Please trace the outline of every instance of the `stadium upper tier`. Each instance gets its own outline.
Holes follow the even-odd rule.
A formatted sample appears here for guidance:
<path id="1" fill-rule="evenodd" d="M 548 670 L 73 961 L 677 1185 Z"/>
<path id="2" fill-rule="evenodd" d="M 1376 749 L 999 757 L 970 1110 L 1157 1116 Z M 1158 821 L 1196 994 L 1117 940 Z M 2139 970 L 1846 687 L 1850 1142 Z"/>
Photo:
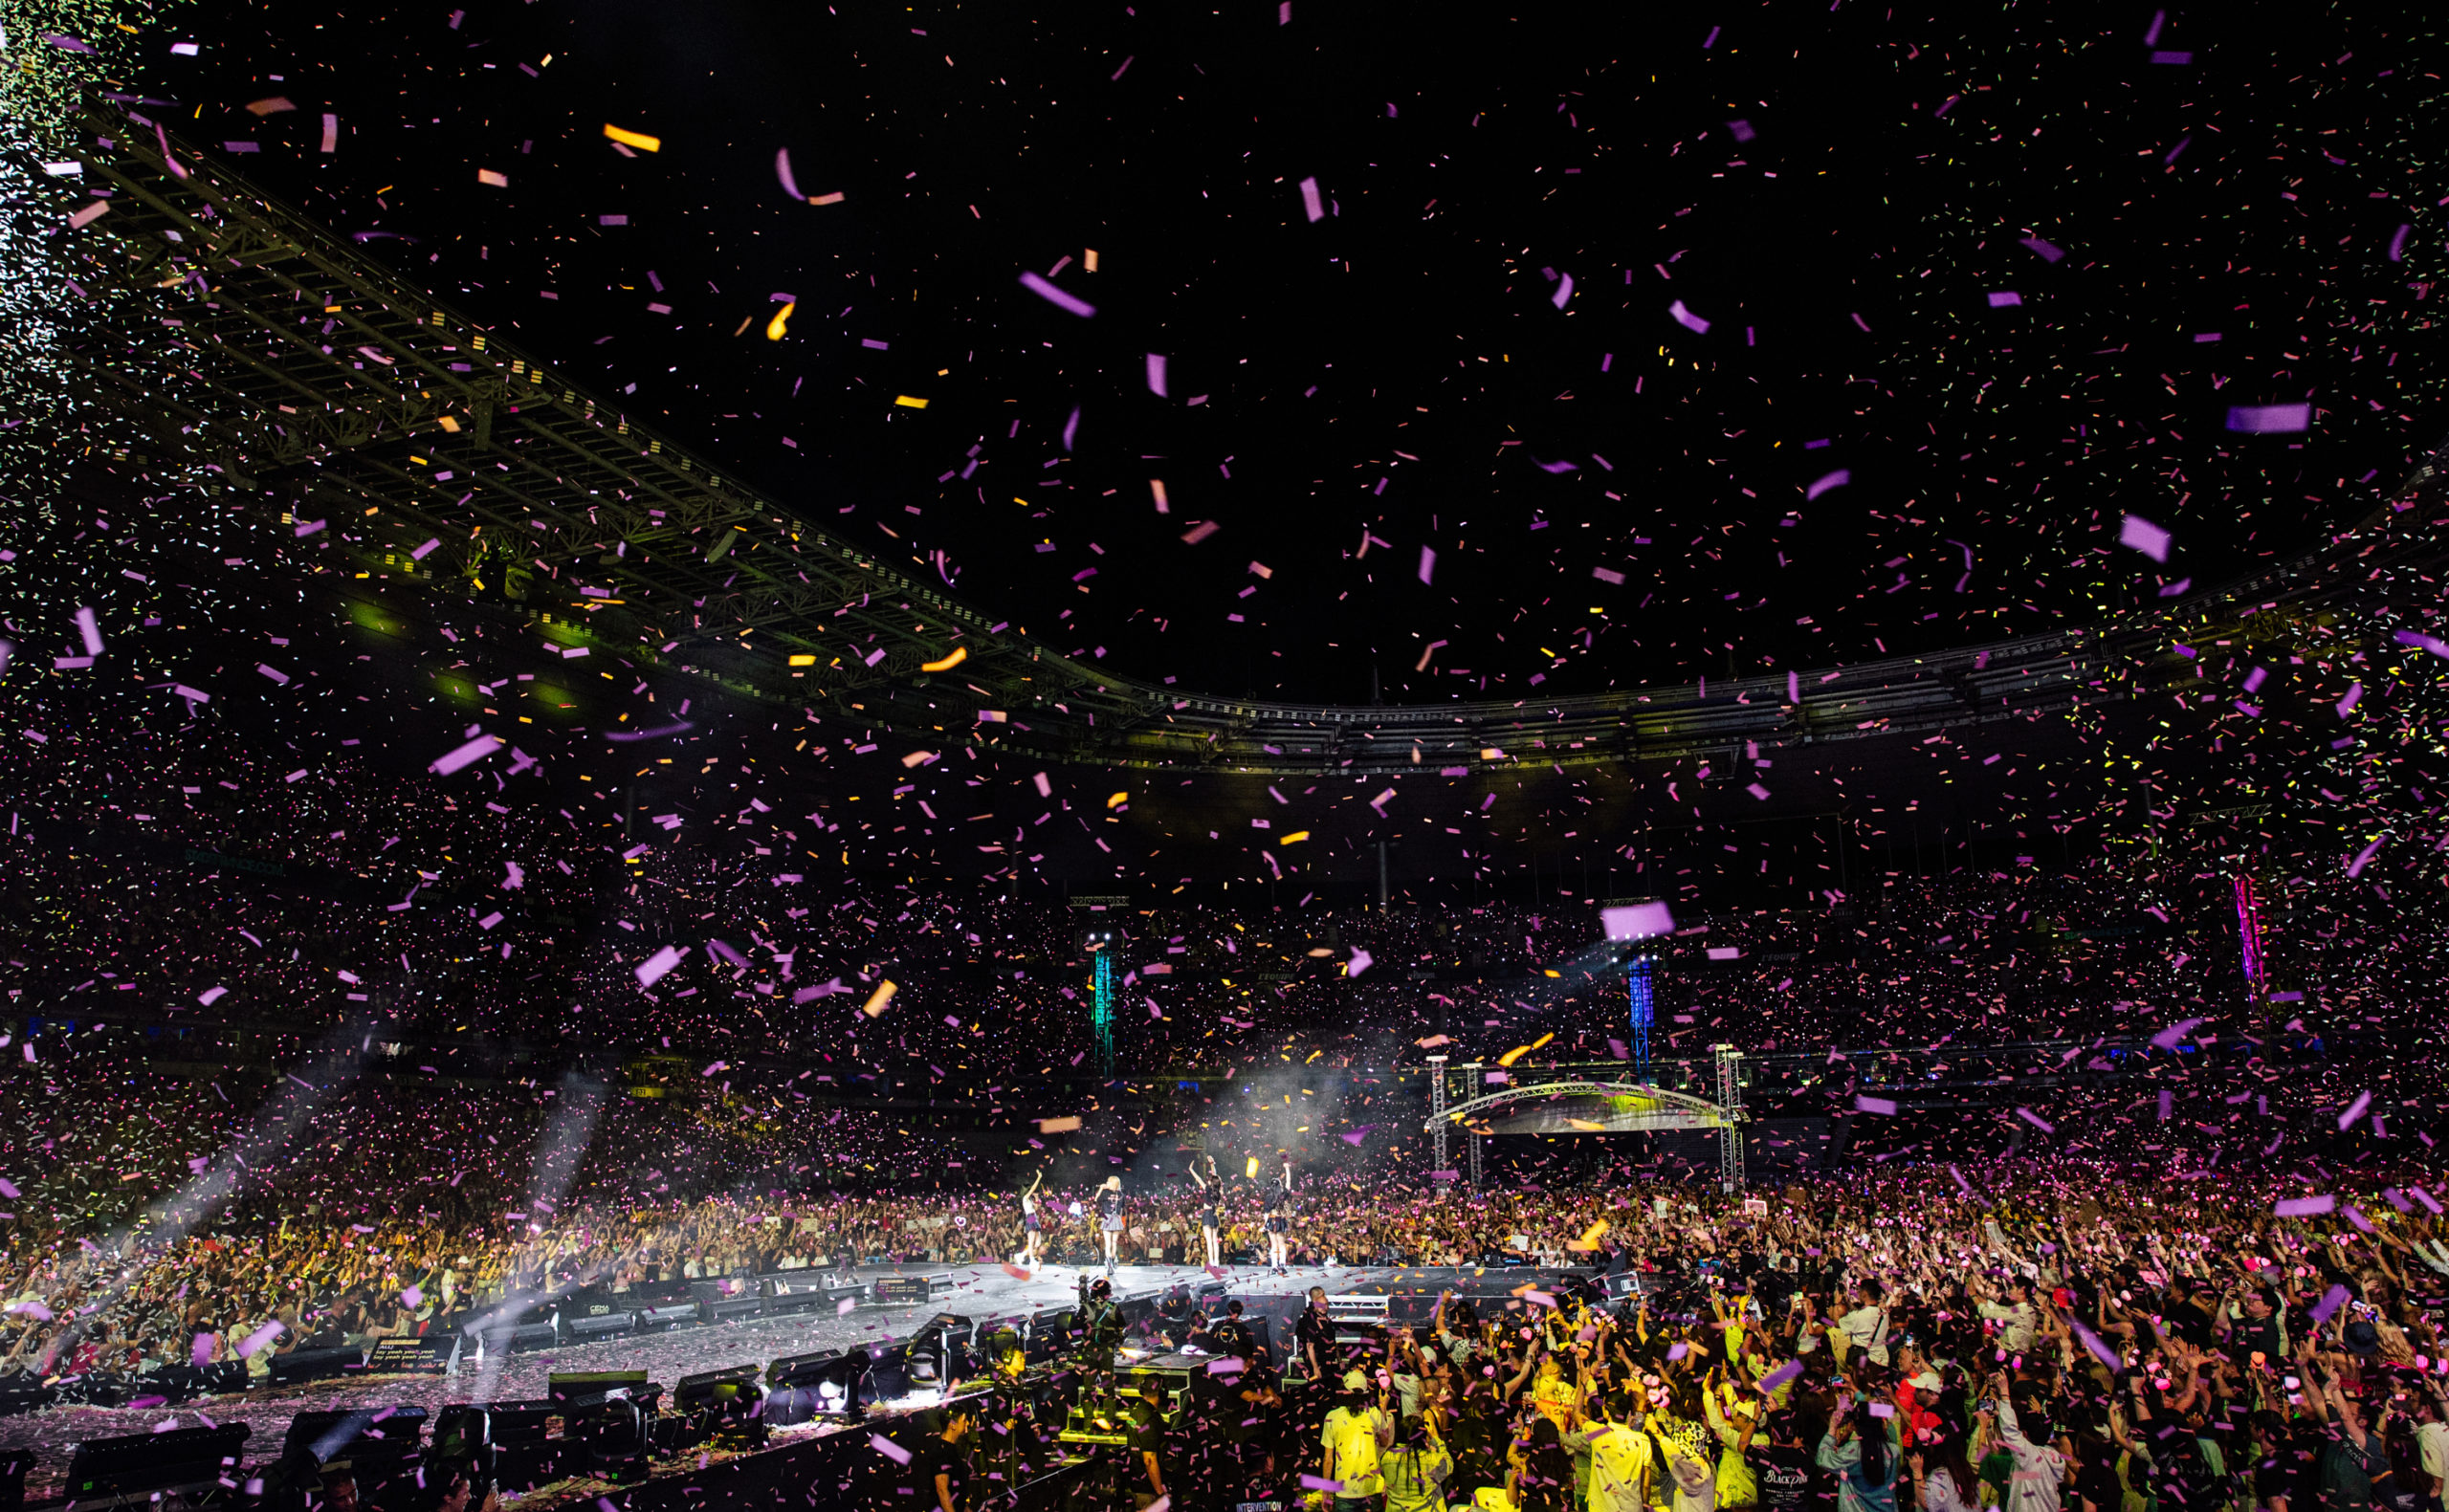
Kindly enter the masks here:
<path id="1" fill-rule="evenodd" d="M 73 215 L 72 185 L 55 178 L 70 267 L 97 300 L 74 345 L 81 401 L 105 420 L 92 455 L 178 468 L 307 534 L 323 528 L 363 573 L 436 594 L 504 595 L 532 616 L 546 641 L 600 646 L 765 701 L 941 740 L 949 736 L 1090 764 L 1273 773 L 1463 771 L 1663 759 L 1962 728 L 2167 690 L 2195 677 L 2180 642 L 2293 640 L 2393 564 L 2424 572 L 2443 558 L 2438 510 L 2407 506 L 2437 472 L 2429 462 L 2358 528 L 2259 577 L 2085 628 L 1822 669 L 1552 698 L 1390 707 L 1310 705 L 1176 691 L 1059 653 L 950 594 L 818 529 L 805 514 L 642 426 L 131 110 L 97 106 L 87 120 L 89 186 L 110 191 Z"/>

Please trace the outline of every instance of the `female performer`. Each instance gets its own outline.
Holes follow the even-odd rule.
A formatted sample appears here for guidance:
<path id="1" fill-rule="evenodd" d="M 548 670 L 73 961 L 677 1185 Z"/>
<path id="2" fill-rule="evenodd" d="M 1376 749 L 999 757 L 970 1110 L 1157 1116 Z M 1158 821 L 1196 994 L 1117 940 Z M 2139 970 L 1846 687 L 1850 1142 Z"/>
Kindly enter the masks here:
<path id="1" fill-rule="evenodd" d="M 1278 1274 L 1285 1274 L 1288 1264 L 1289 1238 L 1293 1208 L 1293 1185 L 1291 1165 L 1289 1161 L 1284 1164 L 1280 1194 L 1267 1219 L 1271 1265 Z"/>
<path id="2" fill-rule="evenodd" d="M 1206 1157 L 1207 1172 L 1203 1177 L 1196 1160 L 1190 1164 L 1190 1173 L 1202 1192 L 1201 1225 L 1204 1243 L 1207 1265 L 1211 1270 L 1221 1268 L 1220 1228 L 1222 1221 L 1222 1182 L 1213 1154 Z"/>
<path id="3" fill-rule="evenodd" d="M 1033 1271 L 1038 1268 L 1041 1235 L 1041 1221 L 1033 1194 L 1044 1178 L 1042 1170 L 1021 1197 L 1024 1248 L 1020 1260 L 1024 1268 Z"/>
<path id="4" fill-rule="evenodd" d="M 1124 1226 L 1122 1213 L 1121 1177 L 1111 1174 L 1096 1194 L 1095 1204 L 1102 1238 L 1106 1270 L 1110 1275 L 1115 1265 L 1119 1238 Z"/>

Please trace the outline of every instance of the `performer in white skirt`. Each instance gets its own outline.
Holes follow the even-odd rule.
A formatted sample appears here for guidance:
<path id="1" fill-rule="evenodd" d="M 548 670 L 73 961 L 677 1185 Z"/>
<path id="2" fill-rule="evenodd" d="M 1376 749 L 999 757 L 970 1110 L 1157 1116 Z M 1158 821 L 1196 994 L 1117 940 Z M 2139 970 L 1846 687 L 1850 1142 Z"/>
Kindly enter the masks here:
<path id="1" fill-rule="evenodd" d="M 1112 1174 L 1096 1194 L 1095 1204 L 1103 1244 L 1106 1270 L 1111 1273 L 1115 1266 L 1119 1238 L 1123 1230 L 1121 1177 Z"/>
<path id="2" fill-rule="evenodd" d="M 1018 1260 L 1025 1269 L 1037 1269 L 1042 1239 L 1042 1224 L 1033 1194 L 1044 1178 L 1042 1170 L 1021 1197 L 1024 1249 Z"/>

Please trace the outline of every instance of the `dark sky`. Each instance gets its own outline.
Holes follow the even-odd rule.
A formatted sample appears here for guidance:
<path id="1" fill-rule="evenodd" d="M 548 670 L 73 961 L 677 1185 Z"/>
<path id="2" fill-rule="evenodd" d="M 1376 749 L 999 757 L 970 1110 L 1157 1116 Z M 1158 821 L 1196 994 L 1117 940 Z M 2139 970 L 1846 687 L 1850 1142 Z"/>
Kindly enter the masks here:
<path id="1" fill-rule="evenodd" d="M 2413 7 L 2213 8 L 2156 16 L 2150 5 L 1598 7 L 1228 6 L 898 7 L 700 3 L 276 4 L 192 7 L 145 45 L 144 91 L 182 101 L 196 141 L 257 144 L 238 165 L 469 313 L 850 540 L 908 557 L 1055 646 L 1182 686 L 1327 700 L 1494 698 L 1806 667 L 2085 623 L 2301 550 L 2365 514 L 2439 433 L 2440 43 Z M 2308 433 L 2237 434 L 2230 409 L 2311 400 Z M 2117 543 L 2129 513 L 2173 533 L 2165 564 Z M 1083 319 L 1021 286 L 1027 270 L 1096 307 Z M 660 138 L 660 151 L 623 156 L 606 124 Z M 764 337 L 780 295 L 798 300 L 782 340 Z"/>

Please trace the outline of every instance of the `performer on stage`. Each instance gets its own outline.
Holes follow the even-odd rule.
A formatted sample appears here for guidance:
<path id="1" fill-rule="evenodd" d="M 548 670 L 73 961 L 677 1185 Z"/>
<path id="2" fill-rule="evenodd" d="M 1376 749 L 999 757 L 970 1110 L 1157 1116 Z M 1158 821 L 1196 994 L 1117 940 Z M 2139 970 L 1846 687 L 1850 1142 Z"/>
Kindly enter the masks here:
<path id="1" fill-rule="evenodd" d="M 1288 1265 L 1290 1229 L 1293 1213 L 1293 1179 L 1291 1163 L 1284 1163 L 1280 1191 L 1267 1219 L 1271 1265 L 1279 1275 L 1285 1273 Z"/>
<path id="2" fill-rule="evenodd" d="M 1221 1267 L 1219 1233 L 1222 1221 L 1222 1181 L 1213 1153 L 1205 1157 L 1207 1171 L 1202 1176 L 1196 1159 L 1190 1164 L 1190 1173 L 1202 1191 L 1202 1198 L 1201 1223 L 1208 1267 Z"/>
<path id="3" fill-rule="evenodd" d="M 1111 1174 L 1096 1194 L 1095 1204 L 1103 1244 L 1105 1268 L 1110 1274 L 1115 1266 L 1119 1238 L 1123 1230 L 1121 1177 Z"/>
<path id="4" fill-rule="evenodd" d="M 1035 1270 L 1038 1265 L 1042 1225 L 1033 1194 L 1044 1178 L 1042 1170 L 1021 1197 L 1022 1222 L 1025 1241 L 1023 1254 L 1020 1262 L 1025 1269 Z"/>

